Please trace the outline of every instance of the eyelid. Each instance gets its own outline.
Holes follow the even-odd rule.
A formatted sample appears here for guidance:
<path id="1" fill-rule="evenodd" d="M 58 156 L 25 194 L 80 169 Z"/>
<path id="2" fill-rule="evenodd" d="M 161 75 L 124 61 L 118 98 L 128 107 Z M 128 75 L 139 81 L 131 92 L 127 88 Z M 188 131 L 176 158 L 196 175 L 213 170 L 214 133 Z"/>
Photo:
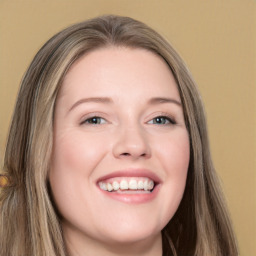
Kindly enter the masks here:
<path id="1" fill-rule="evenodd" d="M 103 124 L 109 123 L 108 118 L 107 120 L 106 114 L 99 112 L 90 112 L 92 113 L 88 113 L 81 118 L 79 124 L 80 122 L 80 125 L 86 124 L 86 122 L 87 120 L 95 117 L 96 118 L 100 118 L 106 121 Z M 158 117 L 163 117 L 169 120 L 169 123 L 163 125 L 173 125 L 177 124 L 176 119 L 174 116 L 169 113 L 163 112 L 159 112 L 157 113 L 156 113 L 152 116 L 150 118 L 146 123 L 148 123 L 154 119 Z M 96 123 L 95 125 L 97 125 Z"/>
<path id="2" fill-rule="evenodd" d="M 104 124 L 108 122 L 104 114 L 103 113 L 95 112 L 91 112 L 93 113 L 89 113 L 85 115 L 81 118 L 80 125 L 86 124 L 86 121 L 93 118 L 100 118 L 106 121 L 105 122 Z"/>
<path id="3" fill-rule="evenodd" d="M 169 120 L 170 123 L 164 125 L 173 125 L 177 124 L 176 120 L 173 116 L 173 115 L 168 114 L 170 113 L 163 112 L 159 112 L 161 113 L 157 113 L 146 123 L 148 123 L 154 119 L 159 117 L 163 117 Z"/>
<path id="4" fill-rule="evenodd" d="M 102 125 L 107 123 L 105 119 L 101 117 L 97 116 L 93 116 L 95 117 L 88 118 L 84 120 L 82 124 L 95 125 Z M 100 119 L 101 121 L 104 120 L 103 124 L 102 122 L 100 123 L 90 123 L 89 121 L 94 119 Z"/>

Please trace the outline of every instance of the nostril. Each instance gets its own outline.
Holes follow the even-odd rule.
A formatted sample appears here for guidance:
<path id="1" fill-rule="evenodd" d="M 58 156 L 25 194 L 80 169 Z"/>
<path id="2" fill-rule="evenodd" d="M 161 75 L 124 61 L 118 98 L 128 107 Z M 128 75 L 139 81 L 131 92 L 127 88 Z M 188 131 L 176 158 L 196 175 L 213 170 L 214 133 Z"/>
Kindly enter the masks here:
<path id="1" fill-rule="evenodd" d="M 133 154 L 127 153 L 122 153 L 121 156 L 131 156 Z M 148 154 L 144 153 L 139 156 L 141 157 L 146 157 L 147 155 Z"/>
<path id="2" fill-rule="evenodd" d="M 131 154 L 129 153 L 123 153 L 120 155 L 125 156 L 131 156 Z M 140 156 L 144 157 L 148 154 L 144 153 L 140 155 Z"/>
<path id="3" fill-rule="evenodd" d="M 127 156 L 131 155 L 128 153 L 122 153 L 121 155 Z"/>

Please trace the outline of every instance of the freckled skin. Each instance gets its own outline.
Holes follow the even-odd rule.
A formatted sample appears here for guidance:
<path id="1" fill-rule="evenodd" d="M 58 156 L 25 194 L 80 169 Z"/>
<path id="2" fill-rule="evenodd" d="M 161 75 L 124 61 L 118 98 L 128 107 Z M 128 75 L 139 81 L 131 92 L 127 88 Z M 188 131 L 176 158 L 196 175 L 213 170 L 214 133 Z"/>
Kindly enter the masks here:
<path id="1" fill-rule="evenodd" d="M 52 163 L 49 175 L 52 192 L 58 209 L 62 216 L 62 224 L 67 245 L 72 255 L 113 255 L 106 249 L 111 245 L 112 250 L 118 249 L 120 245 L 136 244 L 142 248 L 148 248 L 147 255 L 161 255 L 161 231 L 175 213 L 181 200 L 185 187 L 189 158 L 189 140 L 184 121 L 182 107 L 172 103 L 166 103 L 148 104 L 149 100 L 155 97 L 167 97 L 180 101 L 177 86 L 170 70 L 166 64 L 161 58 L 146 50 L 138 49 L 116 48 L 112 47 L 98 50 L 89 53 L 73 65 L 66 76 L 56 103 L 54 126 L 54 142 Z M 97 180 L 101 177 L 115 171 L 130 168 L 146 168 L 154 173 L 163 181 L 156 197 L 151 201 L 141 204 L 127 204 L 113 199 L 104 195 L 97 185 Z M 69 110 L 79 100 L 92 97 L 106 97 L 111 99 L 111 103 L 101 102 L 84 102 Z M 164 115 L 174 118 L 176 125 L 169 122 L 161 124 L 156 123 L 156 117 Z M 85 121 L 94 116 L 101 117 L 98 124 L 94 124 L 90 121 Z"/>

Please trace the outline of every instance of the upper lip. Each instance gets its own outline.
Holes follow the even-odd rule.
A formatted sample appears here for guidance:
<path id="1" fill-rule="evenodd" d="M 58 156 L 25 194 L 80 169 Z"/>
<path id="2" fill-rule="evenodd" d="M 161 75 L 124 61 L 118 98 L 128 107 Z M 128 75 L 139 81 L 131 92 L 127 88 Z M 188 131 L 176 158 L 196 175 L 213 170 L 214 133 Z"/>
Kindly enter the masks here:
<path id="1" fill-rule="evenodd" d="M 101 177 L 96 181 L 98 182 L 117 177 L 144 177 L 148 178 L 152 180 L 157 184 L 162 182 L 162 181 L 159 176 L 150 170 L 146 169 L 138 168 L 132 168 L 134 169 L 129 169 L 119 170 L 112 172 Z"/>

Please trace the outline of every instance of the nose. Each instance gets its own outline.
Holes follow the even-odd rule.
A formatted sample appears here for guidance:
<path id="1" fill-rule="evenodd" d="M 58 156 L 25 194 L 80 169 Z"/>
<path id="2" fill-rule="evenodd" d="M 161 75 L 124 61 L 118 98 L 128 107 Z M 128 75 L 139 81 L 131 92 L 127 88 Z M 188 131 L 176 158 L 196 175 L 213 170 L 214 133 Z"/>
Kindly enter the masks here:
<path id="1" fill-rule="evenodd" d="M 129 158 L 133 160 L 135 160 L 141 158 L 150 158 L 151 156 L 151 152 L 149 144 L 149 142 L 146 137 L 145 132 L 139 127 L 133 128 L 125 128 L 119 131 L 118 135 L 116 135 L 115 140 L 115 142 L 113 146 L 113 155 L 117 158 Z"/>

